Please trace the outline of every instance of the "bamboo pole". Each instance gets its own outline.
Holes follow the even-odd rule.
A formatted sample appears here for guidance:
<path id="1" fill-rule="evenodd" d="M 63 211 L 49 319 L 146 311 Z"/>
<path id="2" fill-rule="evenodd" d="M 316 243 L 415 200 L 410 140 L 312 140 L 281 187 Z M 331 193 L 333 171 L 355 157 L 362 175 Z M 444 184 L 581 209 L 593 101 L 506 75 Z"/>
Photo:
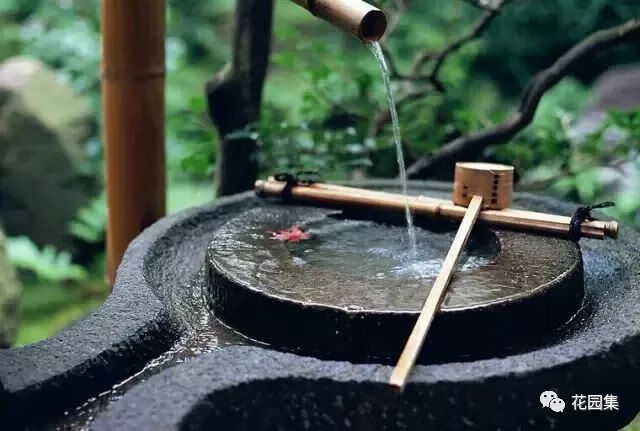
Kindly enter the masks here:
<path id="1" fill-rule="evenodd" d="M 292 0 L 306 9 L 314 15 L 319 17 L 331 23 L 346 32 L 358 38 L 364 42 L 375 42 L 379 40 L 383 37 L 387 27 L 387 20 L 385 14 L 380 9 L 369 4 L 361 0 Z"/>
<path id="2" fill-rule="evenodd" d="M 320 183 L 316 183 L 309 186 L 295 186 L 290 189 L 291 200 L 335 207 L 366 208 L 385 212 L 404 213 L 407 200 L 403 195 Z M 507 208 L 499 210 L 488 209 L 482 211 L 478 217 L 478 221 L 488 225 L 507 228 L 513 228 L 564 236 L 569 235 L 571 217 Z M 418 196 L 408 197 L 409 205 L 413 213 L 417 215 L 461 220 L 467 211 L 465 207 L 456 205 L 447 200 Z M 581 226 L 581 233 L 583 237 L 602 239 L 607 237 L 616 238 L 618 233 L 618 221 L 584 221 Z M 257 181 L 255 187 L 256 193 L 263 197 L 282 197 L 286 186 L 285 182 L 271 181 Z"/>
<path id="3" fill-rule="evenodd" d="M 108 206 L 107 252 L 107 277 L 113 284 L 116 270 L 129 243 L 145 228 L 165 214 L 164 91 L 165 59 L 165 2 L 161 0 L 102 0 L 102 78 L 106 187 Z"/>
<path id="4" fill-rule="evenodd" d="M 403 391 L 408 377 L 418 357 L 435 316 L 440 308 L 457 265 L 461 254 L 467 243 L 474 225 L 482 208 L 483 196 L 474 195 L 471 199 L 470 203 L 446 257 L 442 267 L 424 304 L 422 310 L 399 359 L 390 377 L 389 383 L 399 391 Z"/>

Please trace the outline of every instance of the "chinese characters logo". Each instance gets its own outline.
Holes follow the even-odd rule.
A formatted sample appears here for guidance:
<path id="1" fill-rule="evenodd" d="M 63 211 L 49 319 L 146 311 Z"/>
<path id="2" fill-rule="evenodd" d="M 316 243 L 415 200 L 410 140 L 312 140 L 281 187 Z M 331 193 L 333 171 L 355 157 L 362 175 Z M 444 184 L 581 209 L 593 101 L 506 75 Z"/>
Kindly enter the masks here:
<path id="1" fill-rule="evenodd" d="M 571 396 L 573 400 L 572 403 L 573 409 L 577 411 L 590 411 L 617 410 L 619 409 L 618 398 L 616 395 L 609 394 L 605 395 L 587 395 L 579 394 Z"/>
<path id="2" fill-rule="evenodd" d="M 619 404 L 617 395 L 608 394 L 604 395 L 590 395 L 576 394 L 571 397 L 572 401 L 571 405 L 574 411 L 607 411 L 619 410 Z M 565 406 L 565 402 L 553 391 L 544 391 L 540 396 L 540 402 L 543 408 L 548 408 L 556 413 L 564 412 Z"/>

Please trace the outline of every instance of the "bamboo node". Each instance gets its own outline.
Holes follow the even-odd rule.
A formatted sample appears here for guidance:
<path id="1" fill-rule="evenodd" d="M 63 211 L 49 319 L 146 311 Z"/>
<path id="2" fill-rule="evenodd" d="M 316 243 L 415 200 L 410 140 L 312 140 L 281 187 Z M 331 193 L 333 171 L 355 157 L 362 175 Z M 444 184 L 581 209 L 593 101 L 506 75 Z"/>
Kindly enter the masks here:
<path id="1" fill-rule="evenodd" d="M 103 70 L 101 74 L 102 81 L 127 81 L 140 82 L 157 79 L 163 79 L 166 75 L 166 71 L 163 67 L 158 69 L 153 69 L 146 71 L 139 71 L 131 72 L 123 70 Z"/>

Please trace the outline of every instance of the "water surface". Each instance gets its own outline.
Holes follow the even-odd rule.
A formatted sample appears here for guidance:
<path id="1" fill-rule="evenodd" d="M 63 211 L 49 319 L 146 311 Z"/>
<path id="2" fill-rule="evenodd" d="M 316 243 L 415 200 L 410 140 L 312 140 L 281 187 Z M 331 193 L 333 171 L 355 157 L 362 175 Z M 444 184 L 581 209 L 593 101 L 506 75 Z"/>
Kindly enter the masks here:
<path id="1" fill-rule="evenodd" d="M 209 250 L 209 259 L 229 276 L 246 285 L 272 295 L 299 301 L 349 309 L 389 311 L 415 311 L 420 310 L 440 269 L 455 234 L 454 230 L 418 228 L 416 232 L 420 246 L 415 255 L 407 250 L 403 239 L 405 227 L 386 223 L 345 218 L 341 212 L 308 207 L 280 207 L 251 210 L 233 220 L 217 232 Z M 468 248 L 463 256 L 444 303 L 445 307 L 452 306 L 471 306 L 507 297 L 525 290 L 530 284 L 524 285 L 505 268 L 495 267 L 494 258 L 500 254 L 500 243 L 495 234 L 479 226 L 472 234 Z M 292 226 L 299 226 L 311 233 L 311 239 L 297 243 L 287 243 L 273 239 L 269 233 L 288 228 Z"/>

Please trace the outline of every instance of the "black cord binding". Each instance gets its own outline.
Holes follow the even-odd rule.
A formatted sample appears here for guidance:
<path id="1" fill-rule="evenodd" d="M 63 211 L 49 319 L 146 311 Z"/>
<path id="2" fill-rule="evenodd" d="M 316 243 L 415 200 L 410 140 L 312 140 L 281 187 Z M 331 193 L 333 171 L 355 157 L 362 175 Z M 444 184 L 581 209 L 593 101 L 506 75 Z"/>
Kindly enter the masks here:
<path id="1" fill-rule="evenodd" d="M 274 175 L 274 179 L 277 181 L 286 183 L 284 190 L 283 188 L 282 199 L 284 201 L 289 201 L 291 197 L 292 188 L 299 185 L 304 186 L 310 185 L 314 183 L 320 182 L 320 173 L 313 171 L 299 171 L 294 173 L 285 172 Z"/>
<path id="2" fill-rule="evenodd" d="M 615 205 L 613 202 L 604 202 L 598 204 L 579 207 L 575 212 L 571 219 L 570 224 L 569 235 L 571 240 L 575 242 L 579 241 L 581 237 L 581 226 L 584 221 L 591 221 L 595 220 L 591 214 L 591 210 L 611 207 Z"/>

